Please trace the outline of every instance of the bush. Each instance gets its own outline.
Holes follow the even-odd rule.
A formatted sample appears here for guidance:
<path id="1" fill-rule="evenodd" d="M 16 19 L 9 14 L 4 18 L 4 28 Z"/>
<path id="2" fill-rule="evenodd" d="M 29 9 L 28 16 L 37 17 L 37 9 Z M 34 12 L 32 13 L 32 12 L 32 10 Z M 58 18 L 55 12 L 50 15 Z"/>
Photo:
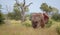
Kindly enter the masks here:
<path id="1" fill-rule="evenodd" d="M 20 12 L 9 12 L 7 15 L 9 19 L 20 20 L 21 18 Z"/>
<path id="2" fill-rule="evenodd" d="M 0 10 L 0 25 L 4 23 L 4 20 L 3 15 Z"/>
<path id="3" fill-rule="evenodd" d="M 60 21 L 60 14 L 53 14 L 52 17 L 52 19 L 56 21 Z"/>
<path id="4" fill-rule="evenodd" d="M 52 23 L 52 21 L 50 19 L 46 24 L 47 29 L 48 28 L 51 27 Z"/>
<path id="5" fill-rule="evenodd" d="M 24 23 L 26 24 L 22 24 L 27 27 L 31 27 L 32 26 L 28 23 Z"/>
<path id="6" fill-rule="evenodd" d="M 57 33 L 60 35 L 60 27 L 59 25 L 56 29 Z"/>
<path id="7" fill-rule="evenodd" d="M 30 20 L 25 20 L 27 21 L 23 22 L 23 25 L 27 27 L 31 27 L 32 25 Z"/>

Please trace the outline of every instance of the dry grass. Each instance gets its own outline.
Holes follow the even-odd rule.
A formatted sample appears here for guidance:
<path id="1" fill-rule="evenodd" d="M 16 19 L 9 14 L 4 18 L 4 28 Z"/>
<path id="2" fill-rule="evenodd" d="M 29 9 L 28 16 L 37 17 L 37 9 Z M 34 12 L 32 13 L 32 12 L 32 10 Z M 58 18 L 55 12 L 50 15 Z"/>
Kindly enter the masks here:
<path id="1" fill-rule="evenodd" d="M 60 23 L 60 22 L 59 22 L 52 21 L 55 23 L 49 28 L 40 28 L 34 29 L 31 27 L 26 27 L 20 24 L 22 23 L 20 21 L 10 20 L 12 21 L 8 20 L 11 21 L 1 26 L 0 27 L 0 35 L 58 35 L 55 29 L 56 27 L 60 25 L 59 23 Z"/>

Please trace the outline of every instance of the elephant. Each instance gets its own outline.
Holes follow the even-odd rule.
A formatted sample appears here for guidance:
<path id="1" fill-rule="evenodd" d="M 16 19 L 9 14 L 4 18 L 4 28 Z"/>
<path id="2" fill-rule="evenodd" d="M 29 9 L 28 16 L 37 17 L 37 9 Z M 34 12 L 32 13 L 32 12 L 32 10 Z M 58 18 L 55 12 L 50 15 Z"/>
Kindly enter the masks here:
<path id="1" fill-rule="evenodd" d="M 32 27 L 35 28 L 42 26 L 40 27 L 43 28 L 44 28 L 45 24 L 47 23 L 49 18 L 47 14 L 45 13 L 32 13 L 31 16 Z"/>

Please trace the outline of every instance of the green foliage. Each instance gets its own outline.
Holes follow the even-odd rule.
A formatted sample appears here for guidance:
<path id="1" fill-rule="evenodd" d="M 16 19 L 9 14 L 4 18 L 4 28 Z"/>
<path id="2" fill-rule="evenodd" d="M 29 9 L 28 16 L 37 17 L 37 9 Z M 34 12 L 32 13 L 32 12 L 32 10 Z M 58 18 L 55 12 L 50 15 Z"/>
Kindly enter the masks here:
<path id="1" fill-rule="evenodd" d="M 29 8 L 27 7 L 25 8 L 24 8 L 27 13 L 29 10 Z"/>
<path id="2" fill-rule="evenodd" d="M 16 5 L 18 4 L 14 4 L 13 12 L 8 13 L 8 17 L 11 19 L 20 20 L 21 18 L 21 9 L 20 11 L 19 6 Z"/>
<path id="3" fill-rule="evenodd" d="M 19 6 L 15 3 L 14 5 L 13 12 L 8 13 L 8 16 L 10 19 L 21 20 L 22 16 L 21 18 L 22 11 L 21 8 L 22 4 L 23 3 L 19 4 Z M 28 9 L 28 7 L 26 7 L 25 10 L 26 12 Z"/>
<path id="4" fill-rule="evenodd" d="M 0 25 L 4 23 L 4 20 L 2 12 L 0 10 Z"/>
<path id="5" fill-rule="evenodd" d="M 53 14 L 51 18 L 56 21 L 60 21 L 60 14 L 56 13 L 54 14 Z"/>
<path id="6" fill-rule="evenodd" d="M 15 2 L 14 6 L 13 11 L 15 11 L 18 12 L 16 11 L 20 12 L 19 8 L 20 8 Z"/>
<path id="7" fill-rule="evenodd" d="M 31 27 L 32 26 L 28 23 L 24 23 L 23 25 L 27 27 Z"/>
<path id="8" fill-rule="evenodd" d="M 25 16 L 27 19 L 27 16 L 29 20 L 30 18 L 30 14 L 26 14 Z"/>
<path id="9" fill-rule="evenodd" d="M 14 15 L 11 11 L 11 14 L 10 11 L 7 15 L 9 19 L 14 19 Z"/>
<path id="10" fill-rule="evenodd" d="M 52 21 L 50 19 L 46 24 L 47 29 L 48 28 L 51 27 L 52 23 Z"/>
<path id="11" fill-rule="evenodd" d="M 60 35 L 60 26 L 57 26 L 56 30 L 59 35 Z"/>
<path id="12" fill-rule="evenodd" d="M 18 7 L 22 5 L 17 6 L 17 4 L 15 3 L 13 11 L 15 12 L 13 12 L 14 16 L 14 19 L 19 20 L 21 19 L 21 10 L 19 8 L 21 7 Z"/>
<path id="13" fill-rule="evenodd" d="M 10 12 L 9 14 L 8 12 L 8 17 L 11 19 L 20 20 L 21 16 L 20 17 L 20 12 Z"/>
<path id="14" fill-rule="evenodd" d="M 16 11 L 18 12 L 15 11 L 14 13 L 14 17 L 16 18 L 13 19 L 20 20 L 21 19 L 21 15 L 20 12 Z"/>
<path id="15" fill-rule="evenodd" d="M 47 13 L 52 11 L 52 7 L 47 5 L 46 3 L 42 3 L 42 4 L 40 8 L 40 9 L 46 12 Z"/>
<path id="16" fill-rule="evenodd" d="M 1 12 L 2 6 L 1 4 L 0 7 L 0 25 L 4 23 L 3 13 Z"/>
<path id="17" fill-rule="evenodd" d="M 32 26 L 31 22 L 27 17 L 27 19 L 24 23 L 23 21 L 23 25 L 27 27 L 31 27 Z"/>
<path id="18" fill-rule="evenodd" d="M 53 13 L 55 13 L 59 11 L 57 8 L 49 6 L 45 3 L 42 3 L 41 7 L 39 8 L 49 14 L 52 12 Z"/>

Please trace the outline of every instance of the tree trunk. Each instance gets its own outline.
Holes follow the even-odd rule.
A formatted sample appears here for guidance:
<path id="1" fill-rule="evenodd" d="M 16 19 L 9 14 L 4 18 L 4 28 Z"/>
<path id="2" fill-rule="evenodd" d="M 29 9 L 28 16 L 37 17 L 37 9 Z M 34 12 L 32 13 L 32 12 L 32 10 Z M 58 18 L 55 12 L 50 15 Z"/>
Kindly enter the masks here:
<path id="1" fill-rule="evenodd" d="M 25 15 L 23 13 L 21 16 L 21 20 L 23 23 L 25 19 Z"/>
<path id="2" fill-rule="evenodd" d="M 25 14 L 24 7 L 22 7 L 21 17 L 21 21 L 24 22 L 25 18 Z"/>

